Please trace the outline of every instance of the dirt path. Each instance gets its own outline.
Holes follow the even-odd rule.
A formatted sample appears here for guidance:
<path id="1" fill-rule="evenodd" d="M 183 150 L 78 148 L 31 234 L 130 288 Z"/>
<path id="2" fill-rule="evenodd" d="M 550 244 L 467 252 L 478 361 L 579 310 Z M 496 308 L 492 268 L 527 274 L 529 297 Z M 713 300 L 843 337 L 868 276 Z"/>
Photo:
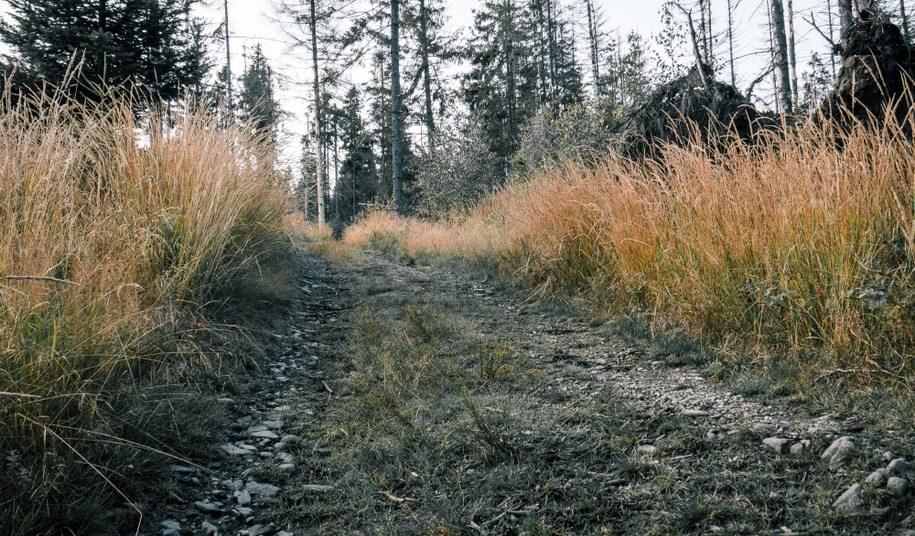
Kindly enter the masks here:
<path id="1" fill-rule="evenodd" d="M 259 319 L 252 335 L 265 350 L 260 370 L 238 379 L 236 392 L 218 396 L 229 422 L 207 457 L 171 467 L 170 502 L 156 505 L 147 519 L 145 534 L 686 534 L 913 534 L 912 492 L 878 483 L 862 486 L 859 501 L 837 508 L 832 504 L 848 488 L 901 456 L 913 461 L 913 431 L 862 430 L 858 416 L 802 415 L 766 404 L 764 397 L 734 394 L 697 372 L 714 365 L 714 355 L 680 333 L 652 336 L 636 321 L 603 323 L 561 304 L 529 300 L 522 291 L 498 285 L 465 267 L 415 267 L 368 253 L 351 262 L 334 264 L 312 254 L 302 254 L 296 303 L 281 315 Z M 831 464 L 820 455 L 839 436 L 849 436 L 852 447 Z M 913 469 L 897 462 L 885 476 L 913 480 Z"/>

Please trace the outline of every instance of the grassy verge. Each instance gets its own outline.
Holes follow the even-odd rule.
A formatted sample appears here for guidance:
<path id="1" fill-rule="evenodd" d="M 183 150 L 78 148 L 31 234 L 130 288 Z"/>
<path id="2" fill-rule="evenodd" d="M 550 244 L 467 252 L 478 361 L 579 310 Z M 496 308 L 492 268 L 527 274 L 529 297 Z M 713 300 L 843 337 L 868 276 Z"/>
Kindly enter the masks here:
<path id="1" fill-rule="evenodd" d="M 217 120 L 202 112 L 179 114 L 168 119 L 155 113 L 138 122 L 132 103 L 113 98 L 97 105 L 78 105 L 57 97 L 44 96 L 0 105 L 0 365 L 0 473 L 5 483 L 0 492 L 0 534 L 19 534 L 72 531 L 94 533 L 113 528 L 105 515 L 114 503 L 130 503 L 127 493 L 140 474 L 152 472 L 152 449 L 169 450 L 156 440 L 157 423 L 168 428 L 175 397 L 195 372 L 211 365 L 193 345 L 193 333 L 201 327 L 193 311 L 231 285 L 264 253 L 282 243 L 282 201 L 271 180 L 268 153 L 238 130 L 217 128 Z M 134 441 L 154 447 L 139 449 Z"/>
<path id="2" fill-rule="evenodd" d="M 780 369 L 791 369 L 797 385 L 819 382 L 879 386 L 910 393 L 915 389 L 915 226 L 915 155 L 902 127 L 890 117 L 873 128 L 860 127 L 844 133 L 810 128 L 753 147 L 737 141 L 720 150 L 667 148 L 663 163 L 635 164 L 612 156 L 593 168 L 572 163 L 501 192 L 466 217 L 438 224 L 395 219 L 385 214 L 373 214 L 347 233 L 346 241 L 396 249 L 407 255 L 470 255 L 491 259 L 531 284 L 552 292 L 584 298 L 595 310 L 617 312 L 637 309 L 682 325 L 715 341 L 735 341 L 777 358 Z M 761 357 L 757 364 L 767 365 L 770 357 Z"/>

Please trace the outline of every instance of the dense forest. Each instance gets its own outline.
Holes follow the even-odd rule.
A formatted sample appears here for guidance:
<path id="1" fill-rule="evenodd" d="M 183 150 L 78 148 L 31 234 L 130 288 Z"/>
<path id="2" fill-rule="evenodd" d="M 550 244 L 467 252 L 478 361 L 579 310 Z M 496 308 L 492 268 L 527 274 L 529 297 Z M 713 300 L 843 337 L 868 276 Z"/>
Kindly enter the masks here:
<path id="1" fill-rule="evenodd" d="M 733 0 L 713 7 L 711 0 L 665 4 L 658 15 L 665 27 L 659 35 L 620 34 L 614 16 L 592 0 L 580 3 L 557 0 L 491 0 L 479 4 L 471 27 L 457 32 L 449 25 L 447 3 L 440 0 L 343 2 L 337 0 L 285 1 L 272 7 L 276 20 L 312 74 L 306 94 L 311 103 L 309 135 L 303 137 L 301 167 L 280 166 L 286 181 L 297 190 L 302 210 L 318 221 L 350 222 L 369 205 L 392 205 L 403 213 L 433 214 L 468 206 L 513 178 L 550 163 L 606 153 L 620 138 L 634 112 L 646 104 L 652 91 L 683 76 L 697 62 L 705 65 L 714 80 L 729 84 L 747 101 L 777 113 L 804 115 L 816 109 L 836 80 L 841 38 L 854 20 L 853 5 L 844 0 L 799 15 L 790 1 L 770 0 L 750 23 L 767 29 L 768 48 L 754 51 L 754 72 L 736 73 L 747 50 L 736 45 L 737 19 L 750 9 Z M 134 85 L 155 99 L 174 104 L 189 96 L 227 105 L 226 118 L 244 122 L 275 143 L 277 127 L 286 114 L 276 96 L 276 74 L 258 44 L 248 55 L 242 73 L 233 72 L 230 63 L 229 5 L 226 1 L 222 19 L 205 24 L 199 1 L 108 0 L 104 1 L 48 0 L 29 2 L 14 0 L 0 35 L 13 51 L 2 62 L 14 88 L 71 83 L 79 99 L 91 99 L 101 88 Z M 802 25 L 822 43 L 805 65 L 797 65 L 795 27 Z M 877 3 L 867 9 L 899 24 L 907 41 L 910 36 L 904 1 L 897 5 Z M 369 78 L 366 83 L 352 84 L 354 72 Z M 748 87 L 735 88 L 741 79 Z"/>

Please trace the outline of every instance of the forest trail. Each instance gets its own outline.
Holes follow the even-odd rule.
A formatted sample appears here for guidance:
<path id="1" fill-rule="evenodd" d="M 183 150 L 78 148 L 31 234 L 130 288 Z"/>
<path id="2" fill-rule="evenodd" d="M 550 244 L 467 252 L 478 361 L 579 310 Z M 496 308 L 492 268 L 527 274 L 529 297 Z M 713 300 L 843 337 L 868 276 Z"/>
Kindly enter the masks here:
<path id="1" fill-rule="evenodd" d="M 417 266 L 367 251 L 338 263 L 304 251 L 298 264 L 297 295 L 286 308 L 251 318 L 250 336 L 261 348 L 258 367 L 236 378 L 231 389 L 216 398 L 224 416 L 214 420 L 214 443 L 200 446 L 198 457 L 172 466 L 164 501 L 150 508 L 141 533 L 259 535 L 354 534 L 914 534 L 913 495 L 907 488 L 915 470 L 897 458 L 915 459 L 912 431 L 872 430 L 861 417 L 810 413 L 804 407 L 745 386 L 738 395 L 707 377 L 715 355 L 681 333 L 653 334 L 637 320 L 601 321 L 564 304 L 539 299 L 460 264 Z M 884 469 L 883 482 L 864 482 L 876 469 Z M 823 459 L 822 453 L 836 442 L 841 454 Z M 846 505 L 833 504 L 848 490 Z"/>

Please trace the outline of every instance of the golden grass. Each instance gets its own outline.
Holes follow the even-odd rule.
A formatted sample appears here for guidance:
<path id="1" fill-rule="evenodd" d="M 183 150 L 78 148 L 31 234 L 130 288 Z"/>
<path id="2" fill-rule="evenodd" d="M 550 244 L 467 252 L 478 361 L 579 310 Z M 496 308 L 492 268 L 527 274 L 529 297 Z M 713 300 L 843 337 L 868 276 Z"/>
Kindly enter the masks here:
<path id="1" fill-rule="evenodd" d="M 636 306 L 683 324 L 715 340 L 736 339 L 764 347 L 790 350 L 807 380 L 831 370 L 911 389 L 915 346 L 915 194 L 915 154 L 900 125 L 889 116 L 876 128 L 857 127 L 841 134 L 828 129 L 803 129 L 754 147 L 737 141 L 716 153 L 700 147 L 665 149 L 663 163 L 635 164 L 615 156 L 592 168 L 573 163 L 502 191 L 465 218 L 440 224 L 396 219 L 386 214 L 374 214 L 347 233 L 347 241 L 369 244 L 377 235 L 393 238 L 408 252 L 490 256 L 530 283 L 552 291 L 581 296 L 603 311 L 624 311 Z M 816 350 L 815 362 L 804 356 L 807 350 Z"/>
<path id="2" fill-rule="evenodd" d="M 199 111 L 176 116 L 171 124 L 154 112 L 142 123 L 135 118 L 133 103 L 111 99 L 99 105 L 76 105 L 58 96 L 37 97 L 0 106 L 0 390 L 0 452 L 15 457 L 17 467 L 40 466 L 57 453 L 68 451 L 85 433 L 109 430 L 102 415 L 110 397 L 166 364 L 175 348 L 174 334 L 181 326 L 174 321 L 183 304 L 204 302 L 233 280 L 233 275 L 282 238 L 283 201 L 272 179 L 267 151 L 236 129 L 219 129 L 216 118 Z M 40 482 L 34 482 L 30 506 L 16 503 L 16 485 L 5 487 L 0 503 L 25 510 L 8 509 L 18 526 L 0 525 L 12 533 L 26 529 L 29 508 L 37 511 L 59 499 L 67 485 L 57 482 L 42 491 Z"/>

